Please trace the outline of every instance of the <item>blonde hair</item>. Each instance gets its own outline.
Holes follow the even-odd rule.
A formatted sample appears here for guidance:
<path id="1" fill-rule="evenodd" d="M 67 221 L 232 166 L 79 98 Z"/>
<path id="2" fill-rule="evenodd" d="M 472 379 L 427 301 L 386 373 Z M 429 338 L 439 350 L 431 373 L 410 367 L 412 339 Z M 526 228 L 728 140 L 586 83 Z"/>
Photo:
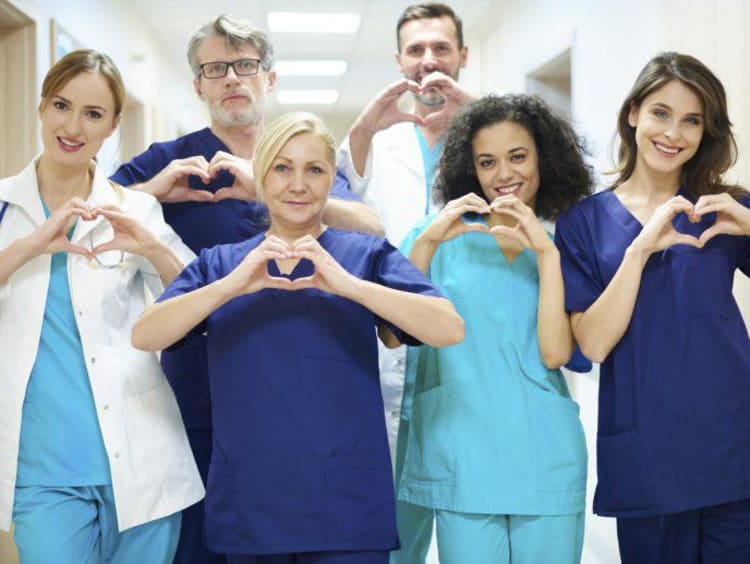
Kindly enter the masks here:
<path id="1" fill-rule="evenodd" d="M 285 144 L 294 136 L 307 133 L 313 134 L 325 143 L 328 162 L 331 164 L 334 175 L 336 170 L 336 143 L 327 127 L 320 118 L 313 114 L 306 112 L 292 112 L 283 115 L 276 119 L 267 126 L 259 139 L 254 159 L 254 174 L 256 186 L 256 192 L 259 202 L 263 202 L 263 181 L 274 160 Z"/>

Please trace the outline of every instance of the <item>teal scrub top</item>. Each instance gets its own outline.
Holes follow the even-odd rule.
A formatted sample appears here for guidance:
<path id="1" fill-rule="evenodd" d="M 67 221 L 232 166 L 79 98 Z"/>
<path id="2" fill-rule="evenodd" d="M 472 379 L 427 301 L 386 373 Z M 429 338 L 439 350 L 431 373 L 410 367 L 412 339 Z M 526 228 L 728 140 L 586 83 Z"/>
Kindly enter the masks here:
<path id="1" fill-rule="evenodd" d="M 587 457 L 583 430 L 578 415 L 578 406 L 571 398 L 561 371 L 547 369 L 542 362 L 537 338 L 538 272 L 535 254 L 527 248 L 509 263 L 492 236 L 479 233 L 467 233 L 440 245 L 433 258 L 428 276 L 452 302 L 466 323 L 466 339 L 460 344 L 442 348 L 423 347 L 409 349 L 403 415 L 410 422 L 398 492 L 399 500 L 443 510 L 489 514 L 561 515 L 581 512 L 585 505 Z M 402 251 L 408 255 L 416 238 L 434 218 L 434 214 L 419 222 L 402 243 Z"/>

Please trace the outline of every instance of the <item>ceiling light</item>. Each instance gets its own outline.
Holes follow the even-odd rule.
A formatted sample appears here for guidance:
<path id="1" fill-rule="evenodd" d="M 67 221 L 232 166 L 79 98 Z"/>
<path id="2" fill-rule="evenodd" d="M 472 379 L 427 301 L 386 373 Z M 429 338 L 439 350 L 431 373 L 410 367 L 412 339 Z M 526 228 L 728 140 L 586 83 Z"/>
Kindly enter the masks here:
<path id="1" fill-rule="evenodd" d="M 360 21 L 360 14 L 348 13 L 314 13 L 292 12 L 270 12 L 267 16 L 268 27 L 271 32 L 288 33 L 319 33 L 342 34 L 353 34 L 357 32 Z"/>
<path id="2" fill-rule="evenodd" d="M 277 94 L 277 99 L 280 104 L 330 104 L 335 103 L 338 99 L 338 91 L 330 89 L 317 89 L 313 90 L 280 90 Z"/>
<path id="3" fill-rule="evenodd" d="M 341 76 L 346 72 L 347 64 L 344 60 L 280 60 L 275 63 L 274 68 L 279 76 Z"/>

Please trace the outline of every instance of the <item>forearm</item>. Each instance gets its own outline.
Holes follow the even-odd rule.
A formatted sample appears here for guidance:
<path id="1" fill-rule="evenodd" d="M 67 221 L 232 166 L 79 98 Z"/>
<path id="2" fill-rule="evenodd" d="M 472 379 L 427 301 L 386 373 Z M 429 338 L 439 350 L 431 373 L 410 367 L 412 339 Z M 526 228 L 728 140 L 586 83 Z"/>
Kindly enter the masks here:
<path id="1" fill-rule="evenodd" d="M 376 211 L 368 206 L 359 202 L 352 201 L 333 198 L 329 198 L 324 211 L 323 222 L 333 227 L 343 229 L 356 231 L 382 237 L 384 232 L 380 219 Z"/>
<path id="2" fill-rule="evenodd" d="M 625 333 L 631 320 L 640 286 L 643 269 L 649 255 L 631 244 L 626 251 L 622 262 L 608 286 L 600 296 L 585 312 L 572 314 L 572 327 L 574 336 L 584 355 L 596 362 L 603 362 Z"/>
<path id="3" fill-rule="evenodd" d="M 560 264 L 560 254 L 556 247 L 537 253 L 537 261 L 539 276 L 539 300 L 537 326 L 538 341 L 543 363 L 550 369 L 558 368 L 566 363 L 571 357 L 574 347 L 574 342 L 569 317 L 565 310 L 564 284 Z"/>
<path id="4" fill-rule="evenodd" d="M 461 342 L 464 337 L 464 322 L 447 299 L 423 295 L 392 289 L 373 282 L 359 280 L 352 294 L 349 298 L 365 307 L 377 315 L 425 344 L 437 347 L 448 346 Z"/>
<path id="5" fill-rule="evenodd" d="M 161 241 L 157 241 L 146 250 L 143 255 L 153 266 L 158 272 L 164 287 L 168 286 L 184 268 L 184 264 L 170 248 L 170 247 Z"/>
<path id="6" fill-rule="evenodd" d="M 434 255 L 439 246 L 439 242 L 426 239 L 424 233 L 417 237 L 412 248 L 408 258 L 422 273 L 427 274 Z"/>
<path id="7" fill-rule="evenodd" d="M 158 351 L 167 348 L 186 336 L 191 330 L 233 297 L 232 293 L 226 290 L 221 280 L 194 291 L 156 304 L 147 308 L 135 324 L 132 331 L 132 344 L 136 349 L 149 351 Z"/>
<path id="8" fill-rule="evenodd" d="M 351 160 L 355 171 L 360 177 L 364 176 L 366 168 L 367 158 L 371 148 L 374 132 L 368 130 L 355 122 L 349 133 L 349 148 Z"/>
<path id="9" fill-rule="evenodd" d="M 0 285 L 5 284 L 15 272 L 28 262 L 41 254 L 40 250 L 36 248 L 32 241 L 28 238 L 19 238 L 12 243 L 0 252 Z"/>

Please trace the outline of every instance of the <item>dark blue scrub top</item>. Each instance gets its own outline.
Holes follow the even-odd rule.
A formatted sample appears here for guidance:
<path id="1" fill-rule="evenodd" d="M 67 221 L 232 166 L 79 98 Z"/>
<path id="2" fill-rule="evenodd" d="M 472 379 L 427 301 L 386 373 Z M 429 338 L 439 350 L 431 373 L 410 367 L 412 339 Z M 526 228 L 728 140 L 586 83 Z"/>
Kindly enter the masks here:
<path id="1" fill-rule="evenodd" d="M 230 199 L 215 203 L 186 202 L 162 203 L 165 219 L 186 244 L 197 254 L 203 249 L 219 244 L 236 243 L 253 237 L 267 228 L 267 215 L 265 206 L 252 202 Z M 162 355 L 162 367 L 176 394 L 186 427 L 193 429 L 211 429 L 210 403 L 204 338 L 199 335 L 177 353 L 166 353 Z M 147 181 L 160 172 L 173 160 L 195 156 L 203 156 L 209 162 L 218 151 L 230 152 L 227 147 L 208 127 L 168 142 L 153 143 L 146 151 L 120 167 L 110 179 L 124 186 Z M 231 186 L 234 181 L 233 175 L 227 171 L 223 171 L 207 186 L 196 175 L 188 178 L 190 188 L 215 192 L 221 188 Z M 344 199 L 358 199 L 349 191 L 348 182 L 342 173 L 338 172 L 330 195 Z"/>
<path id="2" fill-rule="evenodd" d="M 257 554 L 339 550 L 389 550 L 397 547 L 393 482 L 379 380 L 375 328 L 381 320 L 357 303 L 314 289 L 288 291 L 268 289 L 233 299 L 210 315 L 194 332 L 207 331 L 209 369 L 214 418 L 213 449 L 206 498 L 207 547 L 216 552 Z M 425 276 L 384 239 L 329 228 L 318 238 L 321 245 L 347 270 L 358 277 L 398 289 L 434 296 L 441 294 Z M 227 275 L 264 237 L 260 234 L 247 242 L 204 250 L 167 289 L 160 301 L 200 288 Z M 311 263 L 301 260 L 290 277 L 311 276 Z M 417 342 L 393 328 L 403 342 Z M 270 262 L 269 273 L 279 275 L 274 262 Z"/>
<path id="3" fill-rule="evenodd" d="M 739 310 L 731 292 L 735 269 L 750 273 L 750 237 L 716 236 L 702 249 L 680 244 L 652 255 L 646 264 L 629 328 L 601 366 L 597 451 L 599 480 L 593 506 L 597 514 L 624 517 L 638 517 L 665 514 L 750 498 L 750 341 Z M 643 228 L 609 189 L 589 197 L 558 219 L 555 240 L 561 252 L 568 312 L 586 311 L 606 288 L 621 263 L 626 249 Z M 706 215 L 699 224 L 693 224 L 681 213 L 672 222 L 678 231 L 697 236 L 714 223 L 716 214 Z"/>

